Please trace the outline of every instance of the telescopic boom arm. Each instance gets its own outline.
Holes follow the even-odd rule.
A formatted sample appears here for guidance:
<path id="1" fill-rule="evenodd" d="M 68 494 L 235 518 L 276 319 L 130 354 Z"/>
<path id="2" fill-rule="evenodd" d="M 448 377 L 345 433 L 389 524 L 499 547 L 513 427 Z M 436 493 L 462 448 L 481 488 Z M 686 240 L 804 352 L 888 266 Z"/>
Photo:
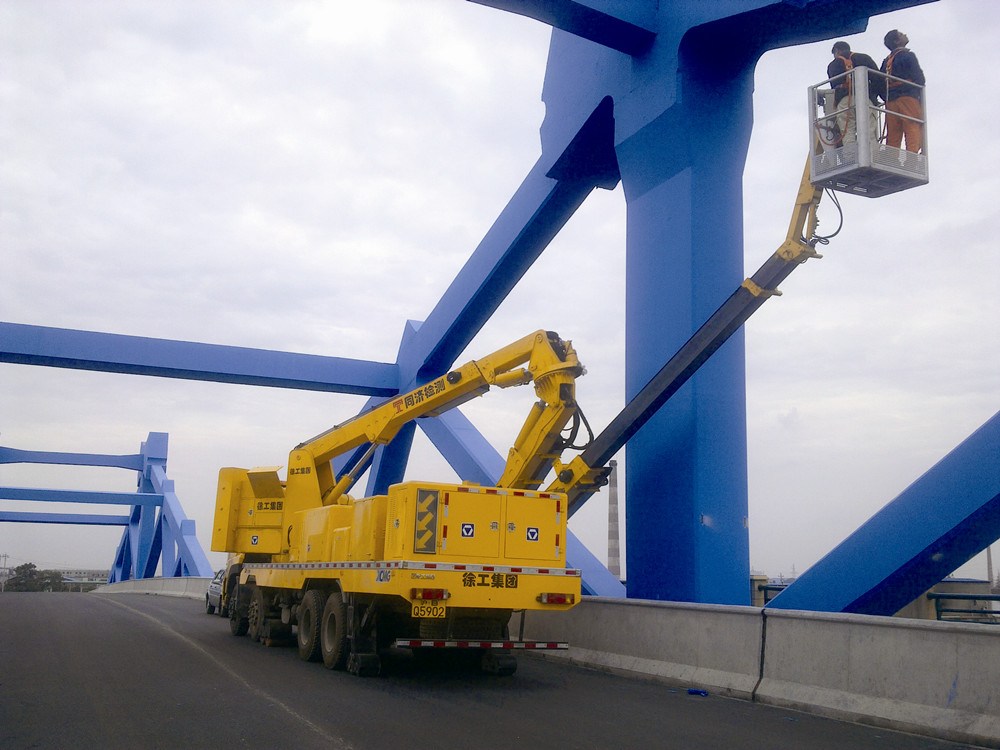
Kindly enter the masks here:
<path id="1" fill-rule="evenodd" d="M 567 464 L 555 463 L 557 476 L 546 491 L 567 492 L 570 515 L 603 485 L 609 472 L 605 467 L 613 456 L 700 367 L 769 297 L 782 294 L 776 288 L 797 266 L 814 257 L 819 258 L 814 246 L 826 240 L 815 233 L 818 223 L 816 213 L 824 189 L 811 185 L 807 160 L 785 241 L 766 262 L 727 299 L 579 456 Z"/>

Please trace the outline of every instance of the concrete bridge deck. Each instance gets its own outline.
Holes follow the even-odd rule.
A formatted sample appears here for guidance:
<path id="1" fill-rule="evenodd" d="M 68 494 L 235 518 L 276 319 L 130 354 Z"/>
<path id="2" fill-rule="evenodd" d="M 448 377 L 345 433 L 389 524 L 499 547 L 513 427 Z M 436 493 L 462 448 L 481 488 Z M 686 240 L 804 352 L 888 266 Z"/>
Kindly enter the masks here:
<path id="1" fill-rule="evenodd" d="M 6 593 L 0 599 L 0 748 L 134 748 L 269 747 L 381 749 L 407 747 L 464 748 L 616 748 L 675 747 L 696 750 L 776 748 L 925 750 L 962 747 L 942 741 L 848 723 L 720 696 L 691 696 L 682 688 L 589 670 L 569 664 L 523 656 L 515 676 L 501 679 L 451 665 L 419 669 L 403 654 L 387 660 L 382 678 L 363 679 L 299 661 L 295 648 L 269 648 L 230 635 L 227 621 L 205 614 L 200 600 L 164 596 Z"/>

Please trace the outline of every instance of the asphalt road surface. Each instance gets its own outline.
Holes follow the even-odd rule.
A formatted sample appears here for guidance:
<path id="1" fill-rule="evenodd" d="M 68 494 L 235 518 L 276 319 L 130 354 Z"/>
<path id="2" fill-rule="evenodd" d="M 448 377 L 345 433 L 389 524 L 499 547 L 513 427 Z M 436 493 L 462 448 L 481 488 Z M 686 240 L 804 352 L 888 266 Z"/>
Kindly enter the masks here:
<path id="1" fill-rule="evenodd" d="M 523 750 L 587 748 L 782 749 L 920 750 L 961 747 L 953 744 L 715 696 L 691 696 L 684 689 L 611 675 L 523 655 L 515 676 L 495 677 L 458 663 L 417 664 L 403 652 L 387 656 L 380 678 L 360 678 L 299 660 L 295 647 L 270 648 L 230 635 L 228 621 L 207 614 L 197 600 L 138 595 L 4 593 L 0 594 L 0 748 L 86 749 L 91 748 L 266 748 L 383 750 L 516 748 Z"/>

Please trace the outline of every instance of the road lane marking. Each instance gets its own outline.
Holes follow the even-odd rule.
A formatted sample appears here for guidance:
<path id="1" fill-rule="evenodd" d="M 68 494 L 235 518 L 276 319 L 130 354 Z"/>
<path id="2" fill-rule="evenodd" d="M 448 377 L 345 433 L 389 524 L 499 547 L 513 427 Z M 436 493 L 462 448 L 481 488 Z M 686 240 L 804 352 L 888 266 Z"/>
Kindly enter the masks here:
<path id="1" fill-rule="evenodd" d="M 125 609 L 146 619 L 171 635 L 179 639 L 206 657 L 219 668 L 237 681 L 241 683 L 251 692 L 283 710 L 296 720 L 302 723 L 329 742 L 334 750 L 354 750 L 353 746 L 340 737 L 332 735 L 324 729 L 274 696 L 249 682 L 238 673 L 221 661 L 215 654 L 156 618 L 142 611 L 132 607 L 111 597 L 101 597 L 106 601 Z"/>

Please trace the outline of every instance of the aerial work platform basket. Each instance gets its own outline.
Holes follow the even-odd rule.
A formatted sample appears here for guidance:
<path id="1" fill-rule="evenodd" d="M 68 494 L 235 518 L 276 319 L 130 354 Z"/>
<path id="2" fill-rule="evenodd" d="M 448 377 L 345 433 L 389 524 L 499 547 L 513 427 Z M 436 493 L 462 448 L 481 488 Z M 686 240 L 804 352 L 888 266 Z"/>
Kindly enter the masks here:
<path id="1" fill-rule="evenodd" d="M 877 197 L 925 184 L 929 181 L 927 150 L 926 99 L 924 87 L 863 67 L 856 67 L 834 78 L 808 88 L 810 136 L 810 178 L 814 185 L 862 196 Z M 893 82 L 902 82 L 919 90 L 921 107 L 920 118 L 886 110 L 885 93 Z M 891 146 L 886 143 L 887 122 L 889 118 L 898 118 L 919 127 L 923 139 L 919 151 L 912 150 L 912 144 L 905 143 L 906 148 Z"/>

